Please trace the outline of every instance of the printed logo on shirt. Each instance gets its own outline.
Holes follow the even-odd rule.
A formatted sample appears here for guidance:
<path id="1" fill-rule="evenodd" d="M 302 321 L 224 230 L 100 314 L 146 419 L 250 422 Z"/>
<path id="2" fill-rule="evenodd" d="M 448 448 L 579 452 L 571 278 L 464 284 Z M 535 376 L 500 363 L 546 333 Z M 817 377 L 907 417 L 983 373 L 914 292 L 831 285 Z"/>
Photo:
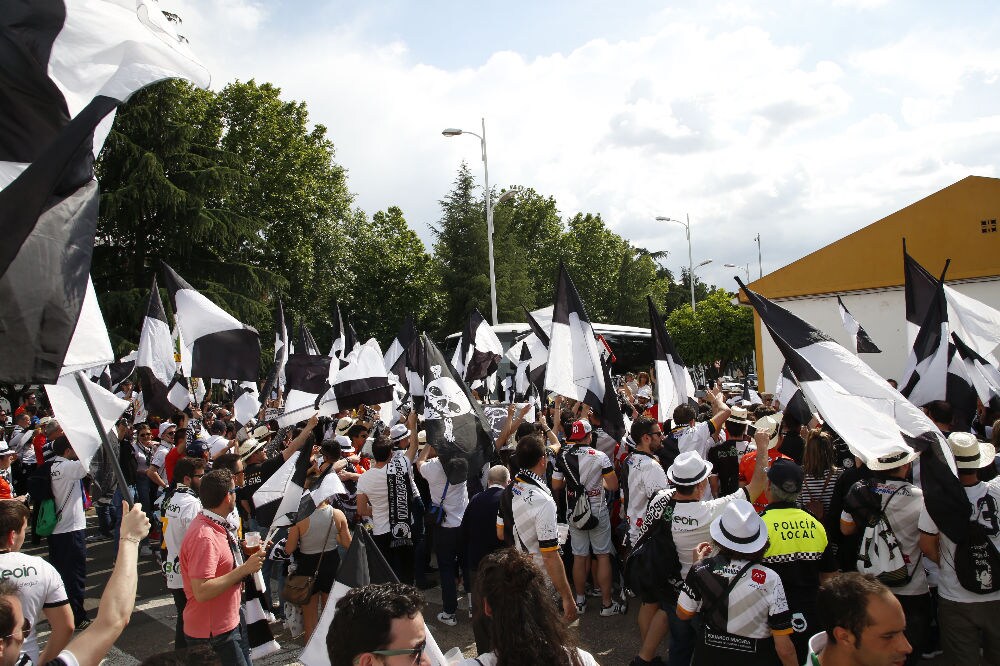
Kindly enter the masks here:
<path id="1" fill-rule="evenodd" d="M 696 518 L 688 516 L 678 515 L 675 513 L 673 517 L 673 522 L 676 523 L 696 527 L 700 525 L 700 521 Z"/>
<path id="2" fill-rule="evenodd" d="M 10 578 L 19 579 L 31 576 L 37 576 L 39 573 L 36 567 L 32 566 L 22 566 L 24 565 L 11 569 L 0 569 L 0 580 L 6 580 Z"/>
<path id="3" fill-rule="evenodd" d="M 763 585 L 766 581 L 766 572 L 763 570 L 754 568 L 751 572 L 751 578 L 756 584 Z"/>

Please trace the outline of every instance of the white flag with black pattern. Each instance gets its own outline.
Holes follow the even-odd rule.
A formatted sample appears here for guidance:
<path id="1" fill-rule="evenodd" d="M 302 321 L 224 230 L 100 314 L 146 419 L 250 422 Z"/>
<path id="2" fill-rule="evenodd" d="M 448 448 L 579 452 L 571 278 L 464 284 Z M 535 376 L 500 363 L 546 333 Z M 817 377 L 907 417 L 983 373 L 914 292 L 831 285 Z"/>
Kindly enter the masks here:
<path id="1" fill-rule="evenodd" d="M 949 362 L 949 343 L 950 337 L 947 303 L 942 280 L 937 283 L 934 297 L 928 306 L 908 359 L 907 366 L 900 383 L 900 392 L 919 408 L 934 401 L 947 399 L 947 378 Z"/>
<path id="2" fill-rule="evenodd" d="M 840 296 L 837 296 L 837 300 L 840 314 L 845 330 L 851 336 L 856 353 L 881 353 L 881 350 L 877 347 L 868 334 L 847 308 Z"/>
<path id="3" fill-rule="evenodd" d="M 749 289 L 737 278 L 738 282 L 794 374 L 801 390 L 828 424 L 837 432 L 855 455 L 866 461 L 880 458 L 883 462 L 900 459 L 916 451 L 920 453 L 920 480 L 929 513 L 945 534 L 955 541 L 964 534 L 968 524 L 952 519 L 958 515 L 969 515 L 968 499 L 957 477 L 954 458 L 944 436 L 922 411 L 893 388 L 857 356 L 838 344 L 831 338 L 785 309 Z"/>
<path id="4" fill-rule="evenodd" d="M 654 353 L 653 362 L 656 378 L 656 393 L 659 417 L 662 422 L 671 418 L 674 410 L 677 406 L 694 401 L 695 388 L 691 376 L 666 329 L 664 322 L 651 297 L 647 296 L 647 301 Z"/>
<path id="5" fill-rule="evenodd" d="M 187 407 L 189 403 L 186 386 L 182 381 L 175 358 L 174 349 L 166 314 L 159 293 L 157 281 L 154 275 L 146 312 L 143 322 L 135 361 L 142 397 L 142 404 L 148 415 L 170 418 L 175 411 Z"/>
<path id="6" fill-rule="evenodd" d="M 185 377 L 195 377 L 257 381 L 259 377 L 260 367 L 260 342 L 257 330 L 241 322 L 197 291 L 164 262 L 163 266 L 167 285 L 173 302 L 177 323 L 183 339 L 182 362 Z"/>

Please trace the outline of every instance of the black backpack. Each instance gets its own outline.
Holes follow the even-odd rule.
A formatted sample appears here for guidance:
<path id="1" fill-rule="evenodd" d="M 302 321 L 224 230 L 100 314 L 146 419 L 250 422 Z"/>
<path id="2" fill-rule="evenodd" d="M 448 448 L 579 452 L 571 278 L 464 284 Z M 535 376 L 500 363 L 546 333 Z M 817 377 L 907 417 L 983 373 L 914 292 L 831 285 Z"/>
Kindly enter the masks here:
<path id="1" fill-rule="evenodd" d="M 624 564 L 625 579 L 630 589 L 641 597 L 668 600 L 675 603 L 682 584 L 680 559 L 672 535 L 673 512 L 677 502 L 671 498 L 662 516 L 648 527 L 647 531 L 640 536 Z"/>
<path id="2" fill-rule="evenodd" d="M 957 579 L 964 589 L 977 594 L 989 594 L 1000 590 L 1000 554 L 986 529 L 979 521 L 978 519 L 970 520 L 965 536 L 956 542 L 954 557 L 954 566 Z M 983 498 L 995 507 L 995 502 L 989 494 Z"/>
<path id="3" fill-rule="evenodd" d="M 663 445 L 656 455 L 658 456 L 664 471 L 668 471 L 676 458 L 680 454 L 678 440 L 672 431 L 667 434 L 665 434 L 662 441 Z"/>
<path id="4" fill-rule="evenodd" d="M 37 504 L 46 499 L 55 499 L 51 483 L 51 475 L 52 461 L 48 461 L 38 466 L 32 474 L 27 479 L 27 489 L 33 504 Z"/>

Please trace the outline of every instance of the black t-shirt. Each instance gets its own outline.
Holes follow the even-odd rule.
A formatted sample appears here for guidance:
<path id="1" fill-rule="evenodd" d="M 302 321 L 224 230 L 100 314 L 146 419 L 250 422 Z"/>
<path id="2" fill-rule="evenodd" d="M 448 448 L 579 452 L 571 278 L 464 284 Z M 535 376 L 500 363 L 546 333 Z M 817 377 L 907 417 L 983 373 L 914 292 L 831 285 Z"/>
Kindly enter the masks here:
<path id="1" fill-rule="evenodd" d="M 718 476 L 719 488 L 719 496 L 722 497 L 736 492 L 739 487 L 739 451 L 737 447 L 738 440 L 726 440 L 710 448 L 706 458 L 713 466 L 713 472 Z"/>
<path id="2" fill-rule="evenodd" d="M 804 442 L 798 432 L 789 432 L 782 438 L 782 442 L 780 448 L 781 453 L 787 456 L 801 466 L 804 453 Z"/>
<path id="3" fill-rule="evenodd" d="M 254 516 L 255 512 L 252 497 L 255 492 L 286 462 L 282 455 L 278 455 L 261 463 L 251 464 L 245 468 L 244 484 L 237 494 L 238 500 L 246 500 L 250 507 L 250 515 Z"/>
<path id="4" fill-rule="evenodd" d="M 126 482 L 130 485 L 136 485 L 138 463 L 137 462 L 131 439 L 127 437 L 119 441 L 119 462 Z"/>

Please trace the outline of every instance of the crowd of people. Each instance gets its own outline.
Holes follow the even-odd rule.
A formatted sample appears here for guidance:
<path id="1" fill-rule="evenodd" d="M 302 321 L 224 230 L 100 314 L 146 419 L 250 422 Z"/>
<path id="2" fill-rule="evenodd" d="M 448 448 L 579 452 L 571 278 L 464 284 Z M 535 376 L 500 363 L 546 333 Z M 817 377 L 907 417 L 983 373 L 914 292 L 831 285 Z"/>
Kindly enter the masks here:
<path id="1" fill-rule="evenodd" d="M 962 571 L 968 545 L 952 542 L 931 518 L 914 475 L 916 452 L 863 461 L 819 418 L 801 424 L 766 393 L 753 403 L 714 387 L 668 414 L 658 413 L 649 374 L 619 382 L 631 429 L 617 442 L 588 405 L 553 395 L 544 405 L 512 405 L 486 465 L 454 484 L 414 410 L 404 411 L 396 423 L 383 424 L 364 406 L 282 429 L 261 410 L 258 427 L 242 427 L 233 420 L 232 404 L 194 403 L 163 420 L 123 418 L 117 423 L 118 458 L 128 489 L 106 479 L 101 458 L 84 468 L 61 428 L 27 391 L 0 446 L 0 663 L 95 664 L 121 632 L 135 599 L 136 557 L 157 557 L 177 609 L 174 649 L 194 659 L 249 666 L 252 662 L 246 606 L 255 598 L 269 620 L 300 612 L 306 640 L 315 632 L 356 526 L 366 528 L 400 583 L 356 588 L 341 599 L 325 639 L 332 664 L 426 663 L 423 591 L 439 585 L 443 607 L 434 620 L 448 626 L 469 621 L 479 655 L 465 664 L 594 664 L 570 626 L 580 615 L 621 616 L 634 603 L 640 648 L 631 665 L 912 663 L 942 653 L 947 664 L 1000 663 L 1000 637 L 993 618 L 1000 607 L 1000 587 Z M 968 519 L 985 533 L 986 554 L 1000 566 L 996 446 L 998 415 L 983 407 L 971 432 L 952 432 L 950 405 L 937 401 L 923 407 L 950 445 L 970 507 Z M 307 491 L 336 474 L 339 491 L 317 499 L 315 511 L 275 531 L 253 496 L 296 452 L 308 458 Z M 114 538 L 117 563 L 93 623 L 83 604 L 88 541 Z M 19 552 L 27 536 L 49 540 L 48 560 Z M 87 538 L 85 512 L 92 504 L 98 515 L 98 533 Z M 52 628 L 44 647 L 35 629 L 43 618 Z M 131 400 L 133 387 L 125 383 L 119 393 Z M 470 619 L 457 611 L 467 597 Z"/>

